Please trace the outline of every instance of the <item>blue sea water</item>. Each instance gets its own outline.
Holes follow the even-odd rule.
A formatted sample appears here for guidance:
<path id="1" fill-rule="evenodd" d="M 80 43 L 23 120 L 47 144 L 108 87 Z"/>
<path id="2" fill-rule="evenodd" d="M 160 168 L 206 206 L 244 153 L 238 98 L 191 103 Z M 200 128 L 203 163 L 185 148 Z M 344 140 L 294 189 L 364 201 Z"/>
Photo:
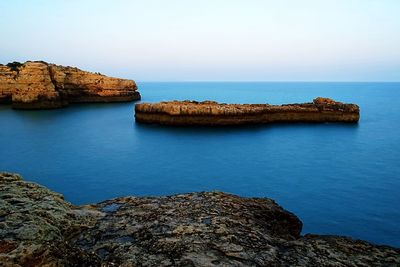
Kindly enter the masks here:
<path id="1" fill-rule="evenodd" d="M 134 103 L 96 104 L 76 104 L 64 109 L 37 111 L 14 111 L 8 106 L 0 106 L 0 169 L 22 174 L 26 180 L 37 182 L 65 195 L 66 199 L 75 204 L 91 203 L 119 196 L 134 195 L 162 195 L 205 190 L 220 190 L 244 196 L 252 196 L 273 198 L 286 209 L 295 213 L 304 223 L 303 233 L 346 235 L 376 243 L 400 247 L 400 83 L 138 83 L 144 102 L 179 99 L 210 100 L 231 103 L 270 103 L 274 104 L 308 102 L 317 96 L 330 97 L 340 101 L 358 103 L 361 109 L 361 121 L 357 124 L 284 124 L 231 128 L 179 128 L 134 124 Z"/>

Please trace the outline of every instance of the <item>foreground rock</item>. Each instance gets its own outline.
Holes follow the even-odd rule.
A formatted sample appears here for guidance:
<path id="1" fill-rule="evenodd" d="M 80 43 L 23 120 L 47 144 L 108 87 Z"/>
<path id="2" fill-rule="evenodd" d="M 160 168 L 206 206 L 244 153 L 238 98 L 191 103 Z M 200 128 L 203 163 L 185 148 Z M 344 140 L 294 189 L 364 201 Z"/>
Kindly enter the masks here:
<path id="1" fill-rule="evenodd" d="M 326 98 L 316 98 L 312 103 L 279 105 L 259 104 L 221 104 L 211 101 L 198 102 L 194 101 L 175 101 L 155 103 L 144 103 L 136 104 L 135 109 L 135 118 L 137 122 L 146 123 L 155 123 L 169 125 L 203 125 L 207 126 L 220 125 L 258 124 L 280 122 L 349 122 L 356 123 L 359 119 L 359 107 L 354 104 L 346 104 Z"/>
<path id="2" fill-rule="evenodd" d="M 283 209 L 271 199 L 245 198 L 219 192 L 195 193 L 153 198 L 124 197 L 106 201 L 98 204 L 83 206 L 74 206 L 63 200 L 62 196 L 36 184 L 22 181 L 21 177 L 14 174 L 0 173 L 0 266 L 196 266 L 400 266 L 400 250 L 385 246 L 380 246 L 343 237 L 310 235 L 300 236 L 302 223 L 295 215 Z"/>
<path id="3" fill-rule="evenodd" d="M 55 108 L 66 106 L 68 103 L 77 102 L 110 102 L 129 101 L 141 99 L 134 81 L 130 80 L 108 77 L 102 74 L 83 71 L 77 68 L 60 66 L 40 61 L 34 62 L 29 61 L 23 64 L 17 63 L 12 63 L 5 65 L 0 65 L 0 103 L 11 103 L 13 108 L 30 109 Z"/>

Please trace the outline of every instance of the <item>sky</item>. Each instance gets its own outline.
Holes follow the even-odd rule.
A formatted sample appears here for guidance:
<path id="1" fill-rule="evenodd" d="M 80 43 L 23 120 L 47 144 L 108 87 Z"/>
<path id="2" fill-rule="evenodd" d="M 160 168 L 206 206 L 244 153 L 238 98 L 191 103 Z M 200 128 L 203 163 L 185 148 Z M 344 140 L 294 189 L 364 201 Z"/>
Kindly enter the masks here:
<path id="1" fill-rule="evenodd" d="M 0 0 L 0 64 L 15 61 L 42 60 L 57 64 L 75 66 L 82 69 L 118 77 L 134 79 L 138 81 L 400 81 L 400 0 L 201 0 Z"/>

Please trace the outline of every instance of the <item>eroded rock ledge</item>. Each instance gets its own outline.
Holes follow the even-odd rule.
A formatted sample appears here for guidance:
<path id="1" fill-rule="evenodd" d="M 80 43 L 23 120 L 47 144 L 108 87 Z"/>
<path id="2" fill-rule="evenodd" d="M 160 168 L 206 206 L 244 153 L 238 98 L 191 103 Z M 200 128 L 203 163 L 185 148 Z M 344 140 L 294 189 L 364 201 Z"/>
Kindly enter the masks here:
<path id="1" fill-rule="evenodd" d="M 66 67 L 39 61 L 33 62 L 29 61 L 23 64 L 13 63 L 5 65 L 0 65 L 0 103 L 12 104 L 12 108 L 31 109 L 36 109 L 57 108 L 65 106 L 73 102 L 116 102 L 138 100 L 140 96 L 134 81 L 130 80 L 108 77 L 99 73 L 93 73 L 85 71 L 72 67 Z"/>
<path id="2" fill-rule="evenodd" d="M 24 182 L 19 175 L 0 172 L 0 266 L 194 266 L 400 266 L 400 249 L 384 246 L 379 246 L 345 237 L 312 235 L 300 236 L 302 223 L 295 215 L 285 210 L 272 200 L 263 198 L 244 198 L 220 192 L 208 192 L 185 194 L 162 197 L 122 197 L 91 205 L 75 206 L 63 200 L 62 196 L 34 183 Z"/>
<path id="3" fill-rule="evenodd" d="M 258 124 L 280 122 L 347 122 L 356 123 L 359 119 L 359 107 L 354 104 L 346 104 L 326 98 L 315 98 L 312 103 L 278 105 L 260 104 L 222 104 L 212 101 L 197 102 L 195 101 L 174 101 L 155 103 L 141 103 L 135 105 L 135 118 L 137 122 L 146 123 L 155 123 L 169 125 L 203 125 L 207 126 L 220 125 Z"/>

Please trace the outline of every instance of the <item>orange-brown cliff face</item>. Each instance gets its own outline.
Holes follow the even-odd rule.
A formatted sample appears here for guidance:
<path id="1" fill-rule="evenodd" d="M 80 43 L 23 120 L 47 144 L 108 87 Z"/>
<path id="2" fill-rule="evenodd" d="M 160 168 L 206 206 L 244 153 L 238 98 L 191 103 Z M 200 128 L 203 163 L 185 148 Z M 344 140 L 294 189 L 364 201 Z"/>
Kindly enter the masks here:
<path id="1" fill-rule="evenodd" d="M 252 124 L 257 124 L 279 122 L 358 122 L 359 118 L 359 107 L 354 104 L 346 104 L 326 98 L 317 98 L 311 103 L 279 105 L 259 104 L 221 104 L 211 101 L 198 102 L 194 101 L 174 101 L 155 103 L 140 103 L 135 106 L 135 117 L 137 122 L 150 123 L 156 123 L 168 125 L 229 125 Z"/>
<path id="2" fill-rule="evenodd" d="M 69 103 L 74 102 L 109 102 L 129 101 L 141 99 L 134 81 L 130 80 L 108 77 L 100 74 L 83 71 L 77 68 L 60 66 L 43 62 L 28 62 L 11 66 L 0 65 L 0 103 L 12 103 L 13 108 L 25 108 L 29 109 L 54 108 L 65 106 Z"/>

